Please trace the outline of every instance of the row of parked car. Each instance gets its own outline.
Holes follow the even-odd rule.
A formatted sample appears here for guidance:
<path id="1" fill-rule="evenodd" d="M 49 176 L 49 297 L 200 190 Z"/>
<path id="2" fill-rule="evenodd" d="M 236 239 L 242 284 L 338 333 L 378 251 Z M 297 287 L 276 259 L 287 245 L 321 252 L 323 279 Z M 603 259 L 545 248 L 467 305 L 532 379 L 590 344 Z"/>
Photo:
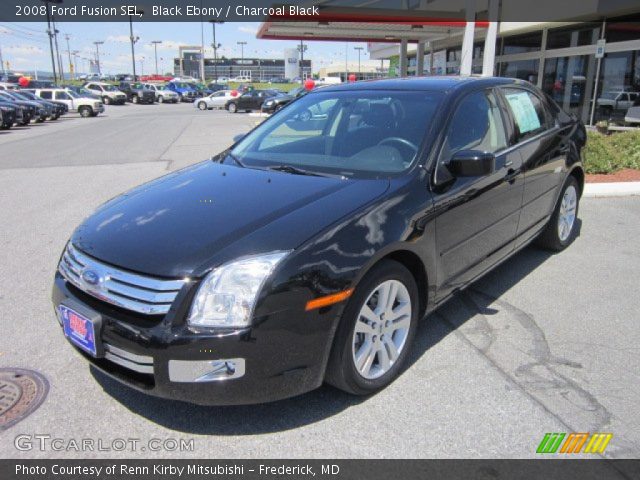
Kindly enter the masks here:
<path id="1" fill-rule="evenodd" d="M 82 96 L 73 91 L 58 87 L 46 88 L 21 88 L 11 83 L 0 83 L 0 128 L 9 129 L 14 126 L 25 126 L 32 122 L 40 123 L 48 120 L 53 122 L 68 112 L 75 112 L 84 117 L 95 116 L 104 111 L 104 105 L 100 100 Z"/>
<path id="2" fill-rule="evenodd" d="M 197 99 L 210 95 L 216 91 L 222 90 L 224 86 L 217 84 L 211 84 L 207 86 L 193 82 L 173 81 L 162 83 L 123 81 L 116 85 L 106 82 L 92 81 L 86 83 L 83 88 L 89 93 L 97 96 L 106 104 L 123 104 L 127 102 L 136 103 L 166 103 L 193 102 Z"/>
<path id="3" fill-rule="evenodd" d="M 251 89 L 221 90 L 204 97 L 198 99 L 194 102 L 194 106 L 200 110 L 224 109 L 231 113 L 258 111 L 270 114 L 275 113 L 292 101 L 304 95 L 309 92 L 303 87 L 299 87 L 287 93 L 274 89 Z"/>

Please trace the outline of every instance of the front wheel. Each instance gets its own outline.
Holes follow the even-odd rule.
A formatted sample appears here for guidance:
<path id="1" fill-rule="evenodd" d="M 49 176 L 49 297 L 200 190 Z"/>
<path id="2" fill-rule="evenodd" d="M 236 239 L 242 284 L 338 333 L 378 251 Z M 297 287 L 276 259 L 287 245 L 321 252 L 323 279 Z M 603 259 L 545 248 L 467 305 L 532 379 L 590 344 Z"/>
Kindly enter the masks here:
<path id="1" fill-rule="evenodd" d="M 579 187 L 575 177 L 569 176 L 563 187 L 562 192 L 549 222 L 535 242 L 540 246 L 549 250 L 560 251 L 567 247 L 575 238 L 577 232 L 576 221 L 578 213 L 579 201 Z"/>
<path id="2" fill-rule="evenodd" d="M 158 99 L 158 103 L 162 103 L 160 104 L 164 103 L 164 98 L 163 96 L 159 96 Z"/>
<path id="3" fill-rule="evenodd" d="M 139 103 L 139 99 L 137 95 L 134 95 L 132 98 L 132 103 L 137 104 Z"/>
<path id="4" fill-rule="evenodd" d="M 202 101 L 198 103 L 198 106 L 199 110 L 203 111 L 207 110 L 207 106 L 205 102 Z"/>
<path id="5" fill-rule="evenodd" d="M 336 335 L 326 375 L 327 382 L 349 393 L 360 395 L 370 394 L 382 389 L 389 384 L 398 376 L 406 361 L 416 331 L 419 310 L 418 289 L 414 278 L 407 268 L 395 261 L 385 260 L 374 267 L 360 282 L 343 313 Z"/>
<path id="6" fill-rule="evenodd" d="M 103 103 L 106 105 L 110 105 L 112 102 L 111 98 L 109 96 L 105 96 L 104 98 L 103 96 Z"/>
<path id="7" fill-rule="evenodd" d="M 79 108 L 79 113 L 81 117 L 86 118 L 90 117 L 92 114 L 92 110 L 90 107 L 84 106 Z"/>

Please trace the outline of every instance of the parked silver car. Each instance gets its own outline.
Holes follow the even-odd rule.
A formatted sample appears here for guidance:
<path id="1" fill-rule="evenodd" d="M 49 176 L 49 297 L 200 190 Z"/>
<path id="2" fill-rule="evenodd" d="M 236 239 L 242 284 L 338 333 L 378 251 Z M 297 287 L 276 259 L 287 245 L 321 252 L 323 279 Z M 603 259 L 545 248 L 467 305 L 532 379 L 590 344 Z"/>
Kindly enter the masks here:
<path id="1" fill-rule="evenodd" d="M 194 106 L 200 110 L 223 109 L 228 101 L 232 98 L 234 98 L 232 94 L 231 95 L 232 90 L 220 90 L 215 92 L 208 96 L 203 97 L 198 99 L 194 102 Z"/>
<path id="2" fill-rule="evenodd" d="M 154 91 L 155 95 L 155 100 L 159 103 L 179 103 L 180 99 L 178 94 L 170 90 L 166 89 L 164 85 L 151 83 L 144 83 L 143 86 L 148 89 Z"/>

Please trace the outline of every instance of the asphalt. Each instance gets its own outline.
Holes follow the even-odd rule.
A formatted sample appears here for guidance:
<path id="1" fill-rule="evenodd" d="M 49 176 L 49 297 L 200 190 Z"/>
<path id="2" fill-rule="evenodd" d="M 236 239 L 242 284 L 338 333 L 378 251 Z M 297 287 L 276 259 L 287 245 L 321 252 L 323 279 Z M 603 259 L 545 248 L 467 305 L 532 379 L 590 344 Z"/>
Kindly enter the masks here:
<path id="1" fill-rule="evenodd" d="M 640 368 L 637 289 L 640 282 L 640 197 L 584 198 L 580 212 L 580 235 L 569 249 L 557 255 L 529 247 L 471 286 L 421 323 L 408 368 L 394 384 L 371 398 L 354 398 L 327 386 L 303 396 L 271 404 L 239 407 L 202 407 L 152 398 L 126 388 L 90 368 L 62 337 L 50 301 L 51 282 L 61 250 L 74 227 L 100 203 L 140 183 L 208 157 L 230 144 L 233 135 L 247 131 L 258 119 L 250 115 L 199 111 L 188 104 L 110 107 L 104 116 L 85 120 L 71 115 L 56 122 L 0 133 L 0 312 L 0 366 L 34 369 L 45 375 L 51 385 L 48 397 L 36 412 L 8 430 L 0 431 L 0 458 L 61 457 L 112 458 L 116 457 L 321 458 L 451 458 L 536 457 L 535 450 L 546 432 L 612 432 L 606 457 L 638 457 L 640 453 Z M 42 434 L 62 440 L 63 451 L 32 449 L 23 452 L 15 448 L 16 436 Z M 193 451 L 152 451 L 145 446 L 150 439 L 193 440 Z M 89 438 L 112 450 L 77 453 L 68 443 Z M 140 439 L 135 450 L 113 451 L 115 439 Z"/>

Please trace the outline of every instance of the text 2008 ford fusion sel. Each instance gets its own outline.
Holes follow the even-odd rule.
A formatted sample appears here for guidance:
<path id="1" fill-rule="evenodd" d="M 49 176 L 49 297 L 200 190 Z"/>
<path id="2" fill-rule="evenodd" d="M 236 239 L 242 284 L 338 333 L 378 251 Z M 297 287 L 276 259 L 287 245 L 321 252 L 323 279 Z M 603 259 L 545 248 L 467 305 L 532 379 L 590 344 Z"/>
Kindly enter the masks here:
<path id="1" fill-rule="evenodd" d="M 65 336 L 92 364 L 123 383 L 155 395 L 203 404 L 243 404 L 276 400 L 309 391 L 326 382 L 353 394 L 371 394 L 389 384 L 403 369 L 419 320 L 456 292 L 532 241 L 554 250 L 564 249 L 576 235 L 576 216 L 585 178 L 580 158 L 586 137 L 583 125 L 526 82 L 511 79 L 442 77 L 372 81 L 319 89 L 288 105 L 216 157 L 141 186 L 106 203 L 77 228 L 63 252 L 55 278 L 53 302 Z"/>

